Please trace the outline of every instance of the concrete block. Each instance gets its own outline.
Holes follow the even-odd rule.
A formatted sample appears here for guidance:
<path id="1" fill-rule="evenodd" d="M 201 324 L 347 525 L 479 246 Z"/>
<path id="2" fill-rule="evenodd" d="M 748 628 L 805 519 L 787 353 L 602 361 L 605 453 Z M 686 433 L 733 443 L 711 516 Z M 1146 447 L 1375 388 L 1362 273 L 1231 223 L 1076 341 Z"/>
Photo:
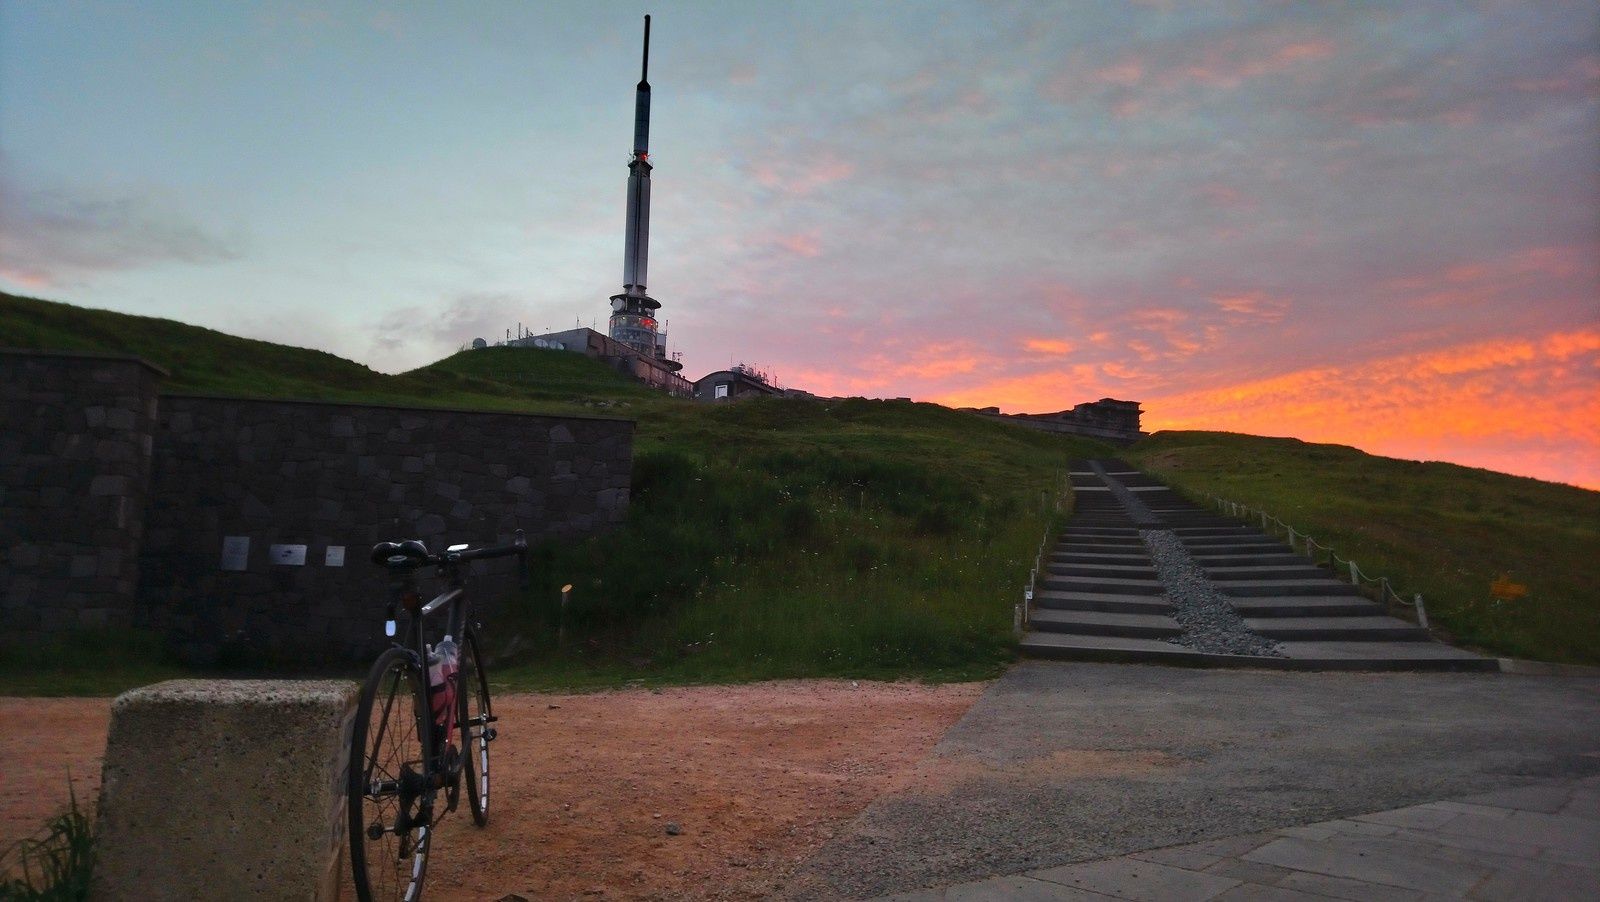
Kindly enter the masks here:
<path id="1" fill-rule="evenodd" d="M 91 899 L 102 900 L 141 899 L 328 900 L 337 898 L 345 864 L 345 786 L 349 741 L 358 687 L 344 681 L 235 681 L 175 680 L 126 692 L 113 703 L 99 807 L 99 843 Z"/>
<path id="2" fill-rule="evenodd" d="M 90 491 L 90 496 L 126 495 L 128 491 L 128 480 L 126 476 L 108 475 L 96 475 L 91 482 Z"/>

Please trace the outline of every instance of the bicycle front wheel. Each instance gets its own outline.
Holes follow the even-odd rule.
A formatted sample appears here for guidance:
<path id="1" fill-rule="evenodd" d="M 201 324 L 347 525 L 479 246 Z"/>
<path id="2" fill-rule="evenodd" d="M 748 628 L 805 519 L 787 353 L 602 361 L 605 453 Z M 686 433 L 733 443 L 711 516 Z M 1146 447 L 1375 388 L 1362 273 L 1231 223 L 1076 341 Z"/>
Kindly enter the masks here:
<path id="1" fill-rule="evenodd" d="M 427 766 L 431 753 L 431 715 L 424 678 L 413 654 L 394 647 L 378 658 L 363 685 L 353 730 L 348 788 L 349 843 L 354 886 L 360 902 L 418 899 L 421 892 L 433 830 L 434 779 Z"/>
<path id="2" fill-rule="evenodd" d="M 496 735 L 487 678 L 474 633 L 468 629 L 462 640 L 459 691 L 463 762 L 462 778 L 467 783 L 468 799 L 474 823 L 481 827 L 488 823 L 490 774 L 490 744 Z"/>

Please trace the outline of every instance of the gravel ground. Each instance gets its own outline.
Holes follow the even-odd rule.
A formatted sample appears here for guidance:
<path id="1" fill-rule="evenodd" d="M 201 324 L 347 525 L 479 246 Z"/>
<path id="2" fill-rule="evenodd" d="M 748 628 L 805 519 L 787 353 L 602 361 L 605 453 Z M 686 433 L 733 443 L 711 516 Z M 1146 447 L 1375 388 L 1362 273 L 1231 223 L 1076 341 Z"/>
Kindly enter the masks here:
<path id="1" fill-rule="evenodd" d="M 1163 582 L 1166 596 L 1175 606 L 1173 617 L 1185 631 L 1167 642 L 1208 653 L 1283 657 L 1280 644 L 1250 630 L 1222 593 L 1210 581 L 1173 532 L 1167 529 L 1140 531 L 1155 570 Z"/>
<path id="2" fill-rule="evenodd" d="M 462 810 L 445 818 L 429 868 L 426 898 L 443 902 L 494 902 L 498 900 L 754 900 L 771 898 L 791 870 L 878 797 L 896 791 L 985 688 L 982 683 L 940 685 L 820 680 L 570 694 L 505 693 L 494 698 L 501 726 L 492 761 L 494 811 L 487 829 L 472 828 Z M 110 699 L 0 698 L 0 721 L 24 727 L 0 732 L 0 851 L 35 832 L 67 802 L 69 769 L 80 805 L 94 805 L 109 718 Z"/>
<path id="3" fill-rule="evenodd" d="M 1386 674 L 1197 670 L 1146 665 L 1023 662 L 998 681 L 942 740 L 905 790 L 879 799 L 807 862 L 788 887 L 788 896 L 805 899 L 856 899 L 1118 855 L 1140 850 L 1321 821 L 1552 779 L 1600 774 L 1600 679 L 1489 674 Z"/>

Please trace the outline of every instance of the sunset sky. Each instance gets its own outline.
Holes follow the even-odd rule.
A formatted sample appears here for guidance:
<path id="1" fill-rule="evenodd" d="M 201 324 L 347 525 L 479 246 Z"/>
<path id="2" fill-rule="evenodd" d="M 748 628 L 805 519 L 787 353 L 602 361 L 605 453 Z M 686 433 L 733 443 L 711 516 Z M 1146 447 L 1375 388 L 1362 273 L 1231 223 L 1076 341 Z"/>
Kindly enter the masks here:
<path id="1" fill-rule="evenodd" d="M 742 360 L 814 393 L 880 395 L 1039 413 L 1106 396 L 1143 401 L 1146 429 L 1208 428 L 1346 443 L 1383 455 L 1451 461 L 1600 488 L 1600 6 L 1586 2 L 622 3 L 64 3 L 11 0 L 0 5 L 0 289 L 195 324 L 330 351 L 391 373 L 427 363 L 476 338 L 600 323 L 621 283 L 623 201 L 642 13 L 654 13 L 651 284 L 691 378 Z"/>

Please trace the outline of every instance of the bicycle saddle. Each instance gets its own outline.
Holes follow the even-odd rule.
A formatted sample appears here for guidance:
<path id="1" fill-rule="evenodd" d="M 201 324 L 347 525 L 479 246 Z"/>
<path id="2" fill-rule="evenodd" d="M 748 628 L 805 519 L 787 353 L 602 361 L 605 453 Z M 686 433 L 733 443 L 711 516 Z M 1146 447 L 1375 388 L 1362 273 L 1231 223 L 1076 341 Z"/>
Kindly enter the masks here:
<path id="1" fill-rule="evenodd" d="M 373 547 L 370 557 L 373 563 L 382 566 L 399 566 L 424 563 L 429 557 L 428 550 L 423 542 L 416 539 L 399 542 L 387 542 L 379 543 Z"/>

